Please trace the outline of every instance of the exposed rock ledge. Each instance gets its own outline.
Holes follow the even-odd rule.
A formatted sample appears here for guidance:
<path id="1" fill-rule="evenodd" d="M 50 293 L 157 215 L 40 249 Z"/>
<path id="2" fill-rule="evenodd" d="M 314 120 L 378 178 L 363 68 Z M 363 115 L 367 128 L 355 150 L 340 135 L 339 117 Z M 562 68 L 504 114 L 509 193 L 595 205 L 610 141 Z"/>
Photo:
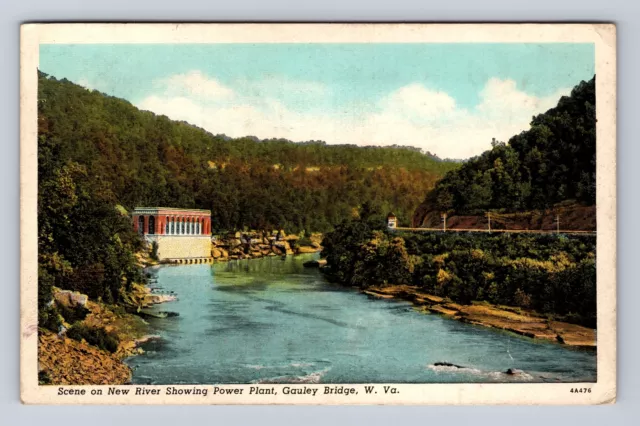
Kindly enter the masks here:
<path id="1" fill-rule="evenodd" d="M 79 342 L 65 337 L 60 337 L 53 333 L 46 331 L 41 331 L 39 337 L 39 373 L 46 373 L 50 384 L 71 385 L 98 385 L 103 384 L 116 385 L 129 383 L 131 379 L 131 371 L 128 366 L 121 362 L 119 357 L 90 345 L 83 341 Z"/>
<path id="2" fill-rule="evenodd" d="M 451 303 L 440 297 L 420 292 L 417 288 L 405 285 L 395 285 L 383 287 L 370 287 L 362 292 L 374 297 L 385 298 L 397 298 L 411 301 L 421 310 L 425 312 L 441 314 L 466 323 L 504 330 L 531 338 L 548 340 L 571 346 L 586 347 L 596 347 L 596 330 L 581 326 L 564 322 L 550 320 L 534 312 L 482 303 L 467 305 L 462 305 Z"/>
<path id="3" fill-rule="evenodd" d="M 235 232 L 213 236 L 211 256 L 216 262 L 223 262 L 229 260 L 258 258 L 269 256 L 284 256 L 298 254 L 314 253 L 322 251 L 322 233 L 313 233 L 304 238 L 298 235 L 287 235 L 284 230 L 274 231 L 255 231 Z"/>
<path id="4" fill-rule="evenodd" d="M 131 383 L 131 369 L 121 361 L 127 357 L 143 353 L 139 345 L 158 336 L 145 334 L 148 328 L 146 323 L 140 316 L 125 312 L 125 310 L 134 311 L 159 303 L 175 300 L 175 296 L 152 294 L 148 287 L 135 283 L 131 292 L 127 294 L 121 307 L 111 306 L 89 300 L 87 296 L 79 293 L 54 288 L 54 303 L 68 307 L 83 306 L 87 311 L 86 317 L 77 323 L 92 328 L 102 328 L 109 334 L 118 338 L 119 342 L 116 352 L 112 353 L 89 344 L 85 340 L 79 341 L 68 338 L 62 331 L 60 335 L 44 329 L 39 329 L 38 364 L 41 384 L 68 385 L 92 385 L 107 384 L 114 385 Z M 68 329 L 72 325 L 63 321 L 64 328 Z"/>

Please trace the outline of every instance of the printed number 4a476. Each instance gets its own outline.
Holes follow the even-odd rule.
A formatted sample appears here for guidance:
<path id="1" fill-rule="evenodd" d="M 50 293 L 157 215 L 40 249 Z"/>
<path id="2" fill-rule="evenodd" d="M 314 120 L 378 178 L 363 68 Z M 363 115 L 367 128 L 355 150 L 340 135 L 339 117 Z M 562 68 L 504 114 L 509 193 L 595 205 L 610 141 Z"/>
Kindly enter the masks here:
<path id="1" fill-rule="evenodd" d="M 570 392 L 573 393 L 591 393 L 591 388 L 571 388 Z"/>

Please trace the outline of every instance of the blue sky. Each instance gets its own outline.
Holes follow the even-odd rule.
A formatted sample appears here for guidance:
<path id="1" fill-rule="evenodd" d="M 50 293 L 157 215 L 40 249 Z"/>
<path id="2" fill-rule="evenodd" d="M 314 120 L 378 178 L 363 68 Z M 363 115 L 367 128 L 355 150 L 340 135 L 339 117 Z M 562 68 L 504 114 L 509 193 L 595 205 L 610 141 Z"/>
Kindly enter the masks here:
<path id="1" fill-rule="evenodd" d="M 532 116 L 554 106 L 558 98 L 582 80 L 590 79 L 594 73 L 594 46 L 590 44 L 318 44 L 96 45 L 41 45 L 39 69 L 58 78 L 65 78 L 89 88 L 127 99 L 136 106 L 201 126 L 214 133 L 224 133 L 230 136 L 254 135 L 261 138 L 284 137 L 294 140 L 322 139 L 329 143 L 354 143 L 366 145 L 404 144 L 418 146 L 444 157 L 463 158 L 478 154 L 490 146 L 491 136 L 502 140 L 526 128 Z"/>

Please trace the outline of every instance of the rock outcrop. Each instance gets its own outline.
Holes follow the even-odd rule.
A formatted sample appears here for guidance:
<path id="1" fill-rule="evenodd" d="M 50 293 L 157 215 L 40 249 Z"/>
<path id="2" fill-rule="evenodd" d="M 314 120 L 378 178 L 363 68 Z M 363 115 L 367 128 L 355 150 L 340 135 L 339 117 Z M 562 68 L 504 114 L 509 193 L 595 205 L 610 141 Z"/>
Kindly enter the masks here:
<path id="1" fill-rule="evenodd" d="M 374 297 L 385 298 L 397 298 L 411 301 L 419 309 L 427 313 L 441 314 L 466 323 L 509 331 L 529 338 L 553 341 L 570 346 L 589 347 L 596 347 L 596 330 L 566 322 L 549 320 L 536 312 L 502 306 L 495 306 L 488 303 L 482 303 L 467 305 L 462 305 L 451 302 L 447 299 L 421 292 L 418 288 L 405 285 L 393 285 L 384 287 L 370 287 L 362 292 Z"/>
<path id="2" fill-rule="evenodd" d="M 131 379 L 131 369 L 121 362 L 118 356 L 90 345 L 83 341 L 79 342 L 65 337 L 60 337 L 53 333 L 46 331 L 41 331 L 39 337 L 39 350 L 38 363 L 40 382 L 44 384 L 67 385 L 116 385 L 129 383 Z"/>
<path id="3" fill-rule="evenodd" d="M 123 306 L 115 307 L 92 301 L 85 295 L 67 290 L 53 288 L 53 301 L 59 308 L 64 306 L 68 310 L 61 310 L 63 325 L 59 334 L 43 329 L 39 330 L 38 360 L 39 364 L 39 379 L 41 384 L 93 385 L 106 384 L 114 385 L 130 383 L 131 374 L 129 367 L 122 362 L 123 358 L 142 353 L 139 344 L 155 336 L 147 336 L 147 323 L 139 316 L 125 311 L 137 311 L 155 304 L 176 299 L 172 294 L 154 294 L 148 287 L 134 283 L 132 290 L 124 296 Z M 117 347 L 111 352 L 88 343 L 83 337 L 80 341 L 71 339 L 64 332 L 78 326 L 91 330 L 100 330 L 115 339 Z M 85 316 L 79 317 L 75 310 L 79 307 L 84 308 Z"/>
<path id="4" fill-rule="evenodd" d="M 54 299 L 56 303 L 68 308 L 86 307 L 88 300 L 88 296 L 84 294 L 78 292 L 67 290 L 61 290 L 57 289 L 54 292 Z"/>
<path id="5" fill-rule="evenodd" d="M 270 232 L 264 231 L 232 232 L 226 235 L 220 235 L 212 237 L 211 257 L 217 261 L 225 261 L 229 260 L 257 258 L 271 256 L 284 256 L 297 254 L 314 253 L 321 251 L 322 234 L 315 233 L 306 238 L 293 234 L 287 235 L 284 230 L 275 230 Z"/>

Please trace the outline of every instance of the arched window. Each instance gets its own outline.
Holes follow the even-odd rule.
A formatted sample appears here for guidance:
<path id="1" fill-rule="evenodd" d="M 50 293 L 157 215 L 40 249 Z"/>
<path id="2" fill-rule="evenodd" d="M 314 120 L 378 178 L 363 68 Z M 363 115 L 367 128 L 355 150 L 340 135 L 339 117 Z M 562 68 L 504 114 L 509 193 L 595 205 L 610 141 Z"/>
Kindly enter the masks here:
<path id="1" fill-rule="evenodd" d="M 165 217 L 165 229 L 164 233 L 167 234 L 169 234 L 170 230 L 170 226 L 169 217 Z"/>
<path id="2" fill-rule="evenodd" d="M 149 216 L 148 229 L 148 234 L 155 234 L 155 217 L 153 216 Z"/>
<path id="3" fill-rule="evenodd" d="M 185 234 L 185 229 L 186 225 L 184 220 L 185 219 L 181 218 L 181 232 L 179 233 L 184 234 Z"/>
<path id="4" fill-rule="evenodd" d="M 144 234 L 144 217 L 142 216 L 138 216 L 138 231 L 141 235 Z"/>

